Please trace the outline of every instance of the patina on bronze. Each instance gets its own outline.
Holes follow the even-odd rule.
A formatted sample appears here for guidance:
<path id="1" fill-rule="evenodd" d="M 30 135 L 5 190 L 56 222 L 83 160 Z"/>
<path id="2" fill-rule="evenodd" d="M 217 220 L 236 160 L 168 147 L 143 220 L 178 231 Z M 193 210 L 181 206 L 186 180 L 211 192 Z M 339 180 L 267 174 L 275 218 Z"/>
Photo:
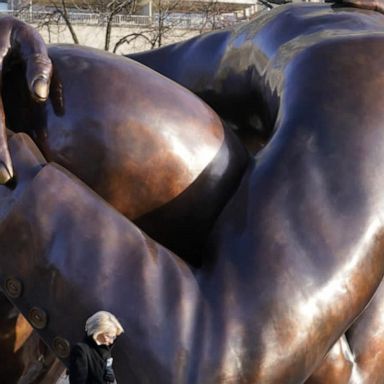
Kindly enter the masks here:
<path id="1" fill-rule="evenodd" d="M 189 42 L 134 58 L 161 71 L 203 97 L 230 124 L 251 131 L 267 144 L 254 158 L 247 156 L 236 138 L 222 128 L 216 114 L 186 91 L 133 62 L 87 50 L 55 47 L 50 50 L 55 69 L 51 97 L 45 108 L 30 102 L 28 97 L 17 100 L 15 90 L 28 89 L 18 81 L 23 67 L 13 66 L 5 77 L 3 93 L 9 127 L 29 133 L 50 163 L 45 165 L 33 144 L 20 133 L 10 140 L 11 155 L 18 180 L 15 190 L 2 186 L 0 192 L 9 198 L 1 207 L 0 244 L 3 260 L 0 271 L 3 276 L 18 276 L 23 282 L 24 294 L 13 301 L 24 314 L 33 305 L 49 309 L 49 324 L 38 333 L 53 348 L 57 335 L 72 342 L 81 336 L 83 319 L 101 307 L 118 314 L 126 331 L 116 347 L 117 371 L 122 382 L 191 383 L 303 383 L 313 372 L 312 383 L 333 376 L 352 383 L 358 370 L 366 383 L 383 380 L 366 343 L 374 337 L 364 327 L 379 323 L 380 293 L 363 313 L 379 286 L 384 273 L 382 216 L 384 209 L 382 170 L 384 166 L 384 75 L 384 16 L 374 12 L 319 5 L 297 5 L 280 8 L 234 30 L 204 35 Z M 203 241 L 192 256 L 185 253 L 184 258 L 197 264 L 195 269 L 162 245 L 159 224 L 152 224 L 157 243 L 120 213 L 142 225 L 152 227 L 150 215 L 164 208 L 166 218 L 168 206 L 175 220 L 204 224 Z M 159 201 L 143 173 L 154 177 L 166 163 L 176 187 L 163 189 Z M 206 155 L 205 162 L 188 163 L 197 154 L 182 156 L 172 140 L 163 140 L 162 134 L 171 132 Z M 192 195 L 197 206 L 206 202 L 206 190 L 213 191 L 208 200 L 215 208 L 201 217 L 190 211 L 180 217 Z M 157 104 L 143 89 L 141 78 L 152 78 L 161 101 Z M 143 151 L 151 138 L 151 150 L 165 148 L 165 163 L 146 163 L 154 154 Z M 122 163 L 125 180 L 137 180 L 145 186 L 142 194 L 113 174 Z M 195 104 L 198 113 L 187 108 L 168 111 L 175 101 Z M 107 101 L 98 92 L 81 93 L 88 79 L 94 87 L 103 88 Z M 124 76 L 134 94 L 143 96 L 137 100 L 122 86 Z M 227 107 L 244 99 L 250 102 L 232 111 Z M 23 124 L 30 112 L 33 123 L 27 130 Z M 320 372 L 323 361 L 331 367 L 325 375 Z M 341 361 L 342 369 L 337 372 L 331 360 Z M 197 62 L 208 51 L 212 61 Z M 118 147 L 122 142 L 132 151 L 125 153 Z M 349 359 L 348 348 L 361 359 Z M 188 131 L 177 127 L 191 121 Z M 200 147 L 197 143 L 202 131 L 205 136 Z M 187 241 L 189 228 L 180 231 Z M 128 200 L 120 202 L 125 187 Z M 166 72 L 165 59 L 174 70 Z M 138 112 L 150 110 L 149 119 Z M 159 118 L 164 132 L 157 132 Z M 49 286 L 49 296 L 41 293 Z M 72 67 L 71 61 L 84 64 Z M 124 104 L 129 112 L 120 112 Z M 71 314 L 63 309 L 71 305 Z"/>

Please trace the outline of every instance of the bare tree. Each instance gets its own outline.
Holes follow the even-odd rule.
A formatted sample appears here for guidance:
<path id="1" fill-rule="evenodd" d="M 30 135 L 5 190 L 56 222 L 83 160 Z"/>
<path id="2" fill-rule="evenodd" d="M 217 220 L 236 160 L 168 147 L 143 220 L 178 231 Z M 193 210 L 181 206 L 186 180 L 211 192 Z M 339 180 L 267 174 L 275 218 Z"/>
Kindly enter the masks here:
<path id="1" fill-rule="evenodd" d="M 153 10 L 153 15 L 148 26 L 137 31 L 128 34 L 119 39 L 114 47 L 113 52 L 115 52 L 124 44 L 128 45 L 139 39 L 144 40 L 150 49 L 161 47 L 165 43 L 171 38 L 176 36 L 176 30 L 178 39 L 193 31 L 197 34 L 206 31 L 217 29 L 223 26 L 221 15 L 223 7 L 218 0 L 211 0 L 197 3 L 191 1 L 179 0 L 155 0 L 152 2 Z"/>
<path id="2" fill-rule="evenodd" d="M 65 0 L 60 0 L 60 2 L 52 2 L 53 10 L 53 12 L 47 15 L 48 21 L 51 17 L 57 22 L 55 23 L 59 23 L 61 17 L 64 21 L 67 27 L 75 44 L 79 44 L 79 40 L 71 22 L 70 18 L 69 18 L 67 5 Z"/>
<path id="3" fill-rule="evenodd" d="M 218 29 L 221 27 L 220 17 L 224 10 L 223 5 L 219 1 L 215 0 L 214 1 L 204 2 L 198 3 L 197 11 L 201 16 L 201 22 L 199 28 L 199 33 L 206 31 Z"/>
<path id="4" fill-rule="evenodd" d="M 131 43 L 140 39 L 144 40 L 148 45 L 152 46 L 152 42 L 150 38 L 146 35 L 151 32 L 150 28 L 145 30 L 141 30 L 140 32 L 136 32 L 130 33 L 120 38 L 115 44 L 113 49 L 113 53 L 116 53 L 119 48 L 124 45 L 130 45 Z"/>
<path id="5" fill-rule="evenodd" d="M 116 18 L 117 15 L 131 15 L 135 12 L 137 4 L 137 0 L 89 0 L 83 3 L 83 8 L 87 9 L 89 12 L 96 13 L 100 15 L 100 22 L 105 28 L 104 50 L 108 51 L 110 47 L 111 37 L 111 33 L 113 25 L 117 23 Z"/>
<path id="6" fill-rule="evenodd" d="M 182 4 L 182 0 L 154 0 L 152 4 L 154 11 L 153 21 L 151 30 L 148 33 L 149 40 L 151 41 L 151 48 L 162 47 L 164 39 L 168 33 L 178 27 L 181 23 L 180 13 L 180 9 Z M 176 16 L 178 10 L 179 12 L 179 17 Z"/>
<path id="7" fill-rule="evenodd" d="M 70 33 L 73 43 L 80 44 L 80 41 L 74 25 L 76 21 L 81 20 L 83 14 L 93 14 L 97 20 L 97 25 L 105 28 L 104 37 L 104 48 L 107 52 L 110 48 L 112 27 L 117 24 L 116 15 L 132 15 L 135 11 L 138 0 L 50 0 L 44 10 L 44 15 L 38 23 L 38 28 L 47 28 L 49 34 L 51 25 L 57 25 L 64 24 Z"/>

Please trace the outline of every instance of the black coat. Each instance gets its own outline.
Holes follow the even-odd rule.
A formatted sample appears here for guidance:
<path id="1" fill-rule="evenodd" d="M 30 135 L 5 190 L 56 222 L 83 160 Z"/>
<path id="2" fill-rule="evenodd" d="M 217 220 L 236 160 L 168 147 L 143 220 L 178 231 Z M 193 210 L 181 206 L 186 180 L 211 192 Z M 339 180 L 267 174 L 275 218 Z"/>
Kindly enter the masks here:
<path id="1" fill-rule="evenodd" d="M 92 337 L 87 337 L 84 341 L 73 346 L 70 356 L 69 375 L 69 380 L 70 384 L 104 384 L 108 382 L 103 379 L 106 365 L 106 360 L 111 357 L 111 351 L 110 347 L 103 345 L 97 345 Z"/>

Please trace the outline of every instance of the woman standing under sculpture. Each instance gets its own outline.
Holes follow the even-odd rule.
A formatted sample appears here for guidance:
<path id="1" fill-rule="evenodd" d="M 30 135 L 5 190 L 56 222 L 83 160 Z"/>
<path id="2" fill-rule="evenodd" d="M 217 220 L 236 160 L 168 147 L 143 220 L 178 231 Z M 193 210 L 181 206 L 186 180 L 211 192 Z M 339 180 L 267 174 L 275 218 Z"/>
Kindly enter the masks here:
<path id="1" fill-rule="evenodd" d="M 83 342 L 76 344 L 72 349 L 70 357 L 69 376 L 70 384 L 96 384 L 115 383 L 116 381 L 112 365 L 113 361 L 111 353 L 111 347 L 117 338 L 123 331 L 122 326 L 113 314 L 105 311 L 99 311 L 87 319 L 85 326 L 86 337 Z"/>

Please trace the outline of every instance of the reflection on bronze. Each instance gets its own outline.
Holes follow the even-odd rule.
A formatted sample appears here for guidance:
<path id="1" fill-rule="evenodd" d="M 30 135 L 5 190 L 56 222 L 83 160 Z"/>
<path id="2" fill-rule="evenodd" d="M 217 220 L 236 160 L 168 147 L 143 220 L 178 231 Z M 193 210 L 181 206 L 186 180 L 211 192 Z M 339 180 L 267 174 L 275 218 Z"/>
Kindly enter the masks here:
<path id="1" fill-rule="evenodd" d="M 46 312 L 40 308 L 36 307 L 34 307 L 30 309 L 28 314 L 28 318 L 33 327 L 40 330 L 44 329 L 47 325 L 48 319 Z"/>
<path id="2" fill-rule="evenodd" d="M 209 103 L 213 110 L 188 91 L 136 62 L 92 50 L 55 46 L 48 49 L 54 65 L 51 96 L 45 105 L 31 100 L 21 64 L 10 63 L 3 80 L 3 97 L 8 127 L 17 132 L 7 141 L 17 181 L 13 187 L 0 187 L 0 272 L 6 276 L 16 276 L 23 281 L 24 294 L 14 302 L 36 327 L 41 338 L 66 362 L 67 346 L 82 337 L 84 319 L 101 307 L 116 314 L 126 330 L 115 346 L 116 370 L 120 382 L 171 384 L 222 383 L 294 384 L 327 382 L 368 384 L 383 382 L 382 363 L 373 361 L 384 346 L 383 338 L 372 330 L 384 330 L 381 319 L 384 233 L 384 124 L 384 17 L 378 13 L 324 5 L 303 4 L 280 7 L 232 30 L 219 31 L 149 53 L 132 56 L 185 86 Z M 256 156 L 250 155 L 228 127 L 234 127 Z M 49 311 L 49 328 L 44 312 L 36 308 L 32 315 L 28 309 L 37 302 Z"/>
<path id="3" fill-rule="evenodd" d="M 68 358 L 70 351 L 70 345 L 68 341 L 64 338 L 58 336 L 54 338 L 52 343 L 52 347 L 55 353 L 60 359 L 64 359 Z"/>
<path id="4" fill-rule="evenodd" d="M 22 282 L 18 279 L 14 277 L 10 277 L 5 280 L 4 287 L 5 292 L 9 298 L 13 299 L 17 299 L 21 296 L 23 291 L 23 287 Z"/>
<path id="5" fill-rule="evenodd" d="M 321 365 L 314 371 L 309 379 L 304 384 L 327 384 L 325 383 L 349 384 L 351 379 L 351 375 L 355 374 L 354 369 L 354 357 L 350 350 L 348 342 L 343 335 L 333 346 L 324 359 Z"/>

